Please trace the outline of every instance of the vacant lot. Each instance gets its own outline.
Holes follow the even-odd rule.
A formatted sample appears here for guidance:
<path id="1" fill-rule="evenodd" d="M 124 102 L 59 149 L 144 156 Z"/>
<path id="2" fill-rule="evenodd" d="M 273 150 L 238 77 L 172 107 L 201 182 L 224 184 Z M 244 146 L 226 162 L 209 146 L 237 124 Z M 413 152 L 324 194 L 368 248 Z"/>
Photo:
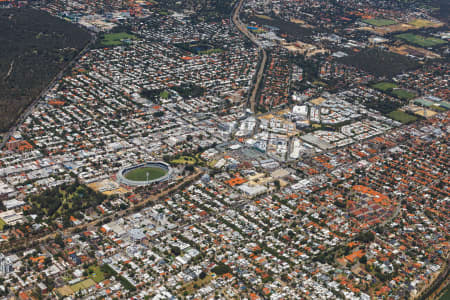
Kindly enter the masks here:
<path id="1" fill-rule="evenodd" d="M 397 22 L 393 20 L 380 18 L 375 18 L 377 19 L 369 19 L 363 20 L 363 22 L 371 25 L 379 27 L 393 25 L 393 24 L 397 24 Z"/>
<path id="2" fill-rule="evenodd" d="M 397 110 L 388 114 L 388 115 L 390 118 L 400 122 L 403 124 L 408 124 L 413 122 L 417 120 L 417 117 L 411 115 L 399 110 Z"/>
<path id="3" fill-rule="evenodd" d="M 155 167 L 141 167 L 143 168 L 138 168 L 131 171 L 125 174 L 125 177 L 130 180 L 136 181 L 140 181 L 153 180 L 161 177 L 167 174 L 167 171 L 161 168 Z M 147 176 L 147 172 L 148 174 L 148 179 Z"/>
<path id="4" fill-rule="evenodd" d="M 121 33 L 115 33 L 105 34 L 102 39 L 101 41 L 101 45 L 104 46 L 115 46 L 122 45 L 124 40 L 133 40 L 137 39 L 135 36 L 124 32 L 119 32 Z"/>
<path id="5" fill-rule="evenodd" d="M 443 40 L 437 38 L 431 37 L 427 37 L 410 33 L 403 33 L 405 34 L 400 34 L 396 35 L 396 37 L 405 41 L 409 43 L 423 47 L 432 47 L 434 46 L 446 44 L 447 42 Z"/>

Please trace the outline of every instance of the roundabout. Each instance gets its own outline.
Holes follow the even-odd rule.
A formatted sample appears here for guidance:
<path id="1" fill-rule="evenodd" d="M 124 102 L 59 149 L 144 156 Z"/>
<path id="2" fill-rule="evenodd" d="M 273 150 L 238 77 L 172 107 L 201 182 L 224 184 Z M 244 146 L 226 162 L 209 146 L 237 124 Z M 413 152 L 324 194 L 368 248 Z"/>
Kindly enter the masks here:
<path id="1" fill-rule="evenodd" d="M 159 161 L 154 162 L 149 162 L 124 168 L 120 170 L 117 174 L 117 180 L 122 184 L 130 186 L 144 186 L 157 183 L 163 182 L 169 180 L 172 174 L 172 170 L 169 164 Z"/>

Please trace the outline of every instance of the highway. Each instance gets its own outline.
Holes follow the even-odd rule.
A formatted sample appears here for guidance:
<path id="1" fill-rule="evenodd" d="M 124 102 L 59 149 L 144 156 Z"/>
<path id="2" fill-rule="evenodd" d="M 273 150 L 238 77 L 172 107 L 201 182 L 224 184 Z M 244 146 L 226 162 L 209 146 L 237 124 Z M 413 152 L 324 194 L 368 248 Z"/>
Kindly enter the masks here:
<path id="1" fill-rule="evenodd" d="M 233 13 L 232 20 L 233 22 L 240 32 L 250 39 L 251 42 L 257 46 L 259 52 L 262 57 L 258 66 L 258 70 L 256 74 L 256 81 L 253 86 L 251 94 L 249 98 L 249 105 L 252 112 L 256 114 L 256 98 L 264 73 L 265 66 L 267 61 L 267 53 L 255 36 L 249 32 L 245 24 L 242 24 L 239 16 L 244 0 L 240 0 L 236 6 Z"/>

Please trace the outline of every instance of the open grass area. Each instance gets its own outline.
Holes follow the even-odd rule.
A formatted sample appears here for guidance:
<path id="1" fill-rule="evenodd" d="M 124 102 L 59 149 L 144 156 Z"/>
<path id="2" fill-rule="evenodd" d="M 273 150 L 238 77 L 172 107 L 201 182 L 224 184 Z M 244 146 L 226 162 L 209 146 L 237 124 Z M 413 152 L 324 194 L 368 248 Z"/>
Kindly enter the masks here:
<path id="1" fill-rule="evenodd" d="M 383 92 L 387 92 L 391 95 L 403 100 L 409 100 L 417 96 L 416 95 L 416 94 L 412 92 L 400 88 L 396 88 L 398 87 L 395 83 L 385 82 L 379 82 L 379 83 L 372 85 L 372 88 L 379 90 Z"/>
<path id="2" fill-rule="evenodd" d="M 382 82 L 372 85 L 372 87 L 378 90 L 385 92 L 389 90 L 389 89 L 393 89 L 397 87 L 397 85 L 393 83 L 385 82 Z"/>
<path id="3" fill-rule="evenodd" d="M 417 117 L 406 113 L 402 111 L 398 110 L 397 110 L 388 114 L 388 116 L 392 119 L 400 122 L 403 124 L 408 124 L 413 122 L 417 120 Z"/>
<path id="4" fill-rule="evenodd" d="M 125 174 L 125 178 L 131 180 L 136 181 L 140 181 L 153 180 L 162 177 L 167 174 L 167 171 L 161 168 L 155 167 L 143 167 L 132 170 Z M 147 176 L 147 172 L 148 174 L 148 179 Z"/>
<path id="5" fill-rule="evenodd" d="M 1 232 L 6 224 L 6 222 L 0 218 L 0 230 Z"/>
<path id="6" fill-rule="evenodd" d="M 86 279 L 86 280 L 80 282 L 70 286 L 70 287 L 75 293 L 79 291 L 79 290 L 86 289 L 90 287 L 95 285 L 96 284 L 94 280 L 90 279 Z"/>
<path id="7" fill-rule="evenodd" d="M 88 268 L 89 272 L 89 277 L 97 283 L 98 283 L 104 280 L 105 279 L 105 275 L 104 274 L 99 266 L 93 265 Z"/>
<path id="8" fill-rule="evenodd" d="M 443 40 L 437 38 L 431 37 L 427 37 L 410 33 L 402 33 L 404 34 L 399 34 L 395 36 L 395 37 L 403 40 L 409 43 L 423 47 L 431 47 L 439 45 L 446 44 L 447 42 Z"/>
<path id="9" fill-rule="evenodd" d="M 105 34 L 102 40 L 101 41 L 101 45 L 106 46 L 115 46 L 122 45 L 124 40 L 128 39 L 129 40 L 134 40 L 138 38 L 134 37 L 136 36 L 123 32 L 119 33 L 115 33 Z"/>
<path id="10" fill-rule="evenodd" d="M 171 161 L 171 163 L 176 164 L 193 164 L 197 163 L 197 159 L 195 157 L 189 156 L 180 156 L 180 157 Z"/>
<path id="11" fill-rule="evenodd" d="M 208 54 L 221 53 L 225 50 L 223 50 L 219 48 L 211 48 L 213 49 L 203 50 L 205 51 L 200 51 L 199 54 Z"/>
<path id="12" fill-rule="evenodd" d="M 383 26 L 387 26 L 395 24 L 397 24 L 397 22 L 393 20 L 380 18 L 377 18 L 373 19 L 369 19 L 363 20 L 364 23 L 379 27 Z"/>
<path id="13" fill-rule="evenodd" d="M 412 99 L 416 97 L 416 94 L 412 92 L 406 90 L 400 89 L 394 89 L 392 92 L 392 94 L 396 96 L 398 98 L 404 100 L 408 100 Z"/>
<path id="14" fill-rule="evenodd" d="M 436 24 L 432 22 L 424 19 L 416 19 L 409 22 L 407 23 L 409 24 L 419 28 L 430 27 L 435 25 Z"/>

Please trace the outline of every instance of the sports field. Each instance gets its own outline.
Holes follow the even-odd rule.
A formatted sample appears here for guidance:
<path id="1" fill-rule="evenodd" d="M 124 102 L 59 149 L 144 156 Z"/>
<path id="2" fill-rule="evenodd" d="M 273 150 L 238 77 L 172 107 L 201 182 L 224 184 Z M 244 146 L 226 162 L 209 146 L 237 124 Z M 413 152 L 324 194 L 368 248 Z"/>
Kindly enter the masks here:
<path id="1" fill-rule="evenodd" d="M 417 117 L 406 113 L 402 111 L 398 110 L 397 110 L 388 114 L 388 115 L 390 118 L 400 122 L 403 124 L 408 124 L 413 122 L 417 120 Z"/>
<path id="2" fill-rule="evenodd" d="M 127 39 L 134 40 L 138 38 L 134 37 L 136 36 L 123 32 L 119 33 L 115 33 L 105 34 L 102 40 L 101 39 L 101 44 L 104 46 L 115 46 L 122 45 L 123 41 L 123 40 Z"/>
<path id="3" fill-rule="evenodd" d="M 378 90 L 380 90 L 384 92 L 390 89 L 393 89 L 397 87 L 397 85 L 393 83 L 385 82 L 382 82 L 372 85 L 372 87 Z"/>
<path id="4" fill-rule="evenodd" d="M 393 93 L 397 98 L 405 100 L 409 100 L 415 98 L 416 96 L 416 94 L 412 92 L 406 90 L 400 89 L 396 89 L 392 91 L 392 95 Z"/>
<path id="5" fill-rule="evenodd" d="M 125 174 L 124 175 L 125 178 L 129 180 L 138 181 L 144 181 L 157 179 L 166 175 L 167 171 L 161 168 L 155 167 L 142 167 L 130 171 Z M 149 174 L 148 179 L 147 177 L 147 173 Z"/>
<path id="6" fill-rule="evenodd" d="M 443 40 L 437 38 L 431 37 L 427 37 L 410 33 L 402 33 L 404 34 L 400 34 L 396 35 L 396 37 L 412 44 L 414 44 L 423 47 L 432 47 L 438 45 L 446 44 L 447 42 Z"/>
<path id="7" fill-rule="evenodd" d="M 374 19 L 369 19 L 363 20 L 363 22 L 371 25 L 379 27 L 392 25 L 397 24 L 397 22 L 393 20 L 380 18 L 376 18 Z"/>
<path id="8" fill-rule="evenodd" d="M 70 287 L 75 293 L 79 291 L 80 290 L 86 289 L 90 287 L 95 285 L 96 284 L 94 280 L 90 279 L 85 279 L 87 280 L 82 281 L 71 286 Z"/>

